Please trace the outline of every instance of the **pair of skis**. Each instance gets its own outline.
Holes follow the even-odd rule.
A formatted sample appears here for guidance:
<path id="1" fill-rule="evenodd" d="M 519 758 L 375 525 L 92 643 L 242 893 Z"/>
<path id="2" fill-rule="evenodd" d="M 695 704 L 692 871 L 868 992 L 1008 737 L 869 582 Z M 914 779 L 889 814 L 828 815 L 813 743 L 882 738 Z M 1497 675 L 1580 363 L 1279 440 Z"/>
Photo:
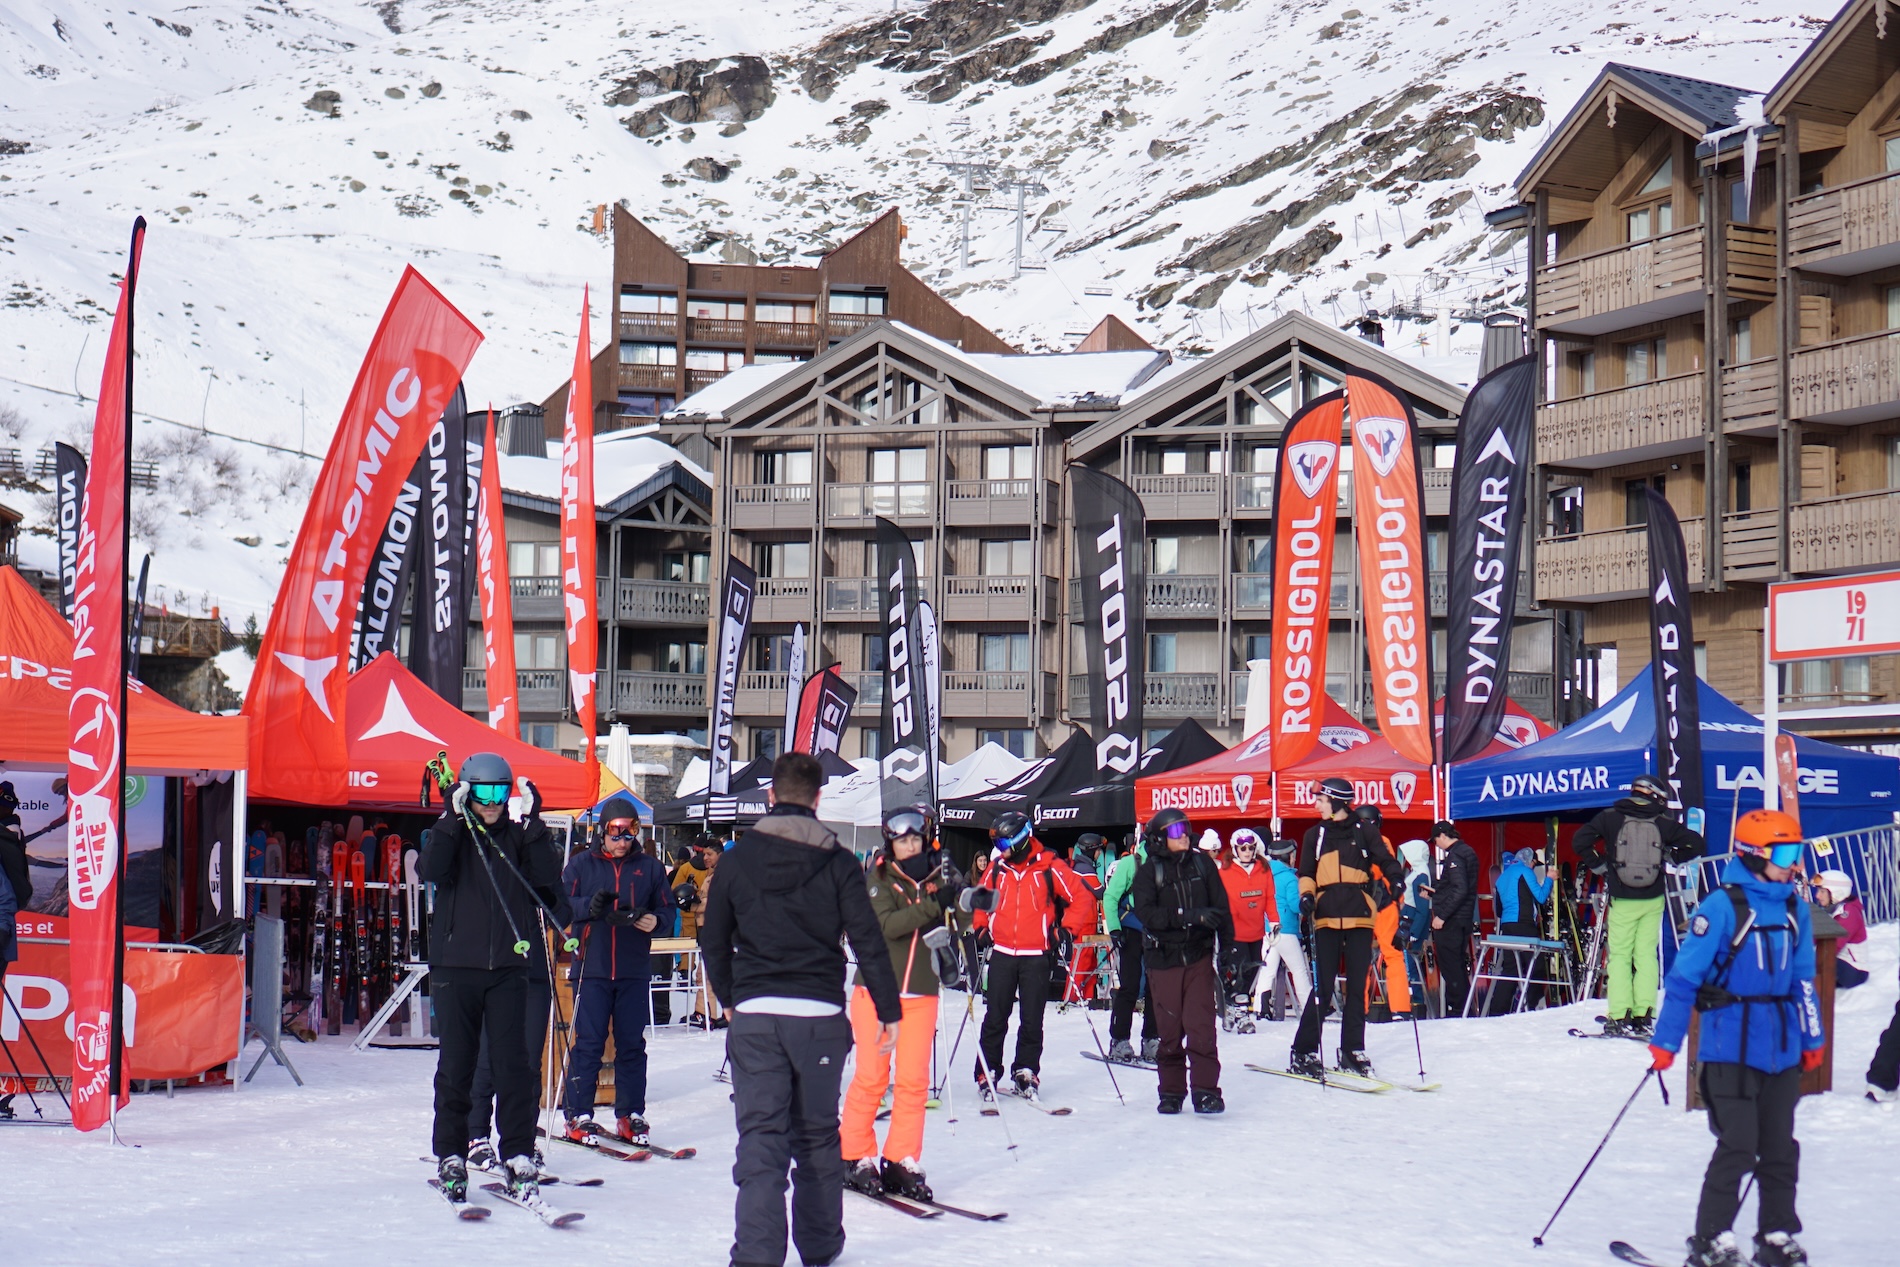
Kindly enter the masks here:
<path id="1" fill-rule="evenodd" d="M 936 1201 L 881 1192 L 871 1193 L 858 1188 L 846 1188 L 864 1198 L 917 1219 L 932 1219 L 948 1214 L 983 1222 L 997 1222 L 1007 1218 L 1007 1212 L 989 1213 L 965 1209 Z"/>
<path id="2" fill-rule="evenodd" d="M 1074 1112 L 1071 1107 L 1056 1107 L 1045 1104 L 1038 1098 L 1033 1098 L 1024 1094 L 1011 1085 L 1003 1085 L 995 1088 L 996 1094 L 1008 1096 L 1052 1117 L 1066 1117 Z M 1001 1112 L 994 1099 L 981 1102 L 980 1112 L 981 1116 L 996 1116 Z"/>
<path id="3" fill-rule="evenodd" d="M 674 1149 L 652 1144 L 635 1144 L 604 1132 L 594 1133 L 584 1140 L 576 1140 L 564 1134 L 551 1134 L 543 1128 L 537 1128 L 537 1136 L 632 1162 L 646 1161 L 655 1155 L 674 1160 L 686 1160 L 697 1156 L 697 1149 L 693 1147 Z"/>
<path id="4" fill-rule="evenodd" d="M 550 1204 L 536 1192 L 528 1196 L 519 1196 L 510 1192 L 504 1183 L 482 1183 L 481 1189 L 501 1200 L 530 1212 L 550 1228 L 563 1228 L 579 1222 L 585 1217 L 584 1213 L 562 1211 Z M 475 1205 L 466 1199 L 457 1200 L 449 1195 L 438 1178 L 432 1178 L 427 1181 L 446 1200 L 460 1221 L 485 1221 L 492 1213 L 487 1207 Z"/>
<path id="5" fill-rule="evenodd" d="M 1254 1071 L 1287 1078 L 1329 1088 L 1367 1094 L 1379 1094 L 1393 1090 L 1416 1092 L 1431 1092 L 1439 1090 L 1442 1084 L 1436 1083 L 1417 1085 L 1406 1083 L 1394 1083 L 1340 1069 L 1329 1068 L 1321 1075 L 1307 1075 L 1284 1069 L 1249 1063 L 1243 1067 Z"/>

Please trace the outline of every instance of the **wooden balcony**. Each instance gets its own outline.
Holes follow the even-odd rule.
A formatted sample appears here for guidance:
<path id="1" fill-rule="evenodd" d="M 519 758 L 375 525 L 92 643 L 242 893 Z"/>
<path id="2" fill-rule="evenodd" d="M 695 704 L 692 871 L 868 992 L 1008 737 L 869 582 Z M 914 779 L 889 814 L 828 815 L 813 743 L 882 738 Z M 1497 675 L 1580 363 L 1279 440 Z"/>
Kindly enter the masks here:
<path id="1" fill-rule="evenodd" d="M 742 319 L 731 319 L 691 317 L 688 323 L 688 337 L 693 341 L 744 345 L 746 339 L 746 328 L 748 323 Z"/>
<path id="2" fill-rule="evenodd" d="M 559 669 L 525 669 L 517 671 L 517 707 L 522 715 L 561 716 L 569 712 L 568 689 L 565 672 Z M 482 668 L 465 668 L 463 676 L 462 710 L 485 714 L 489 705 L 486 687 L 486 670 Z"/>
<path id="3" fill-rule="evenodd" d="M 1582 468 L 1598 468 L 1691 451 L 1702 445 L 1705 411 L 1703 374 L 1694 372 L 1633 386 L 1613 389 L 1549 403 L 1539 408 L 1536 426 L 1538 460 L 1549 465 Z"/>
<path id="4" fill-rule="evenodd" d="M 1271 605 L 1272 575 L 1268 573 L 1247 573 L 1233 576 L 1234 595 L 1232 606 L 1235 615 L 1251 615 L 1265 618 L 1270 615 Z"/>
<path id="5" fill-rule="evenodd" d="M 815 614 L 813 604 L 814 581 L 807 577 L 770 577 L 759 579 L 755 590 L 752 619 L 756 623 L 791 623 L 812 621 Z"/>
<path id="6" fill-rule="evenodd" d="M 956 621 L 1027 622 L 1030 618 L 1036 578 L 1023 576 L 947 576 L 943 578 L 943 605 L 939 613 L 940 619 Z"/>
<path id="7" fill-rule="evenodd" d="M 653 341 L 657 340 L 672 341 L 677 339 L 679 327 L 677 313 L 631 313 L 623 312 L 620 317 L 620 335 L 625 339 Z"/>
<path id="8" fill-rule="evenodd" d="M 877 517 L 899 520 L 928 520 L 935 517 L 935 488 L 928 482 L 879 484 L 831 484 L 826 487 L 826 520 L 832 523 L 868 523 Z"/>
<path id="9" fill-rule="evenodd" d="M 1796 573 L 1815 573 L 1900 565 L 1900 489 L 1887 489 L 1798 503 L 1790 511 L 1790 570 Z"/>
<path id="10" fill-rule="evenodd" d="M 1451 469 L 1431 467 L 1421 471 L 1421 481 L 1424 489 L 1425 511 L 1426 515 L 1444 515 L 1450 513 Z"/>
<path id="11" fill-rule="evenodd" d="M 1796 419 L 1850 425 L 1900 416 L 1900 331 L 1879 331 L 1797 350 L 1791 358 L 1789 385 L 1790 415 Z"/>
<path id="12" fill-rule="evenodd" d="M 1221 710 L 1221 673 L 1150 673 L 1146 674 L 1143 711 L 1145 719 L 1194 717 L 1205 720 L 1218 718 Z M 1090 713 L 1089 678 L 1083 675 L 1072 675 L 1069 680 L 1070 699 L 1069 710 L 1072 718 L 1085 719 Z"/>
<path id="13" fill-rule="evenodd" d="M 612 674 L 612 696 L 616 711 L 622 715 L 683 717 L 704 720 L 708 711 L 708 677 L 702 674 L 621 671 Z"/>
<path id="14" fill-rule="evenodd" d="M 1795 199 L 1789 207 L 1789 260 L 1792 265 L 1811 272 L 1838 275 L 1862 273 L 1900 263 L 1900 173 L 1885 173 Z"/>
<path id="15" fill-rule="evenodd" d="M 1773 579 L 1778 573 L 1778 547 L 1781 519 L 1778 509 L 1734 512 L 1723 515 L 1723 571 L 1726 580 Z"/>
<path id="16" fill-rule="evenodd" d="M 1133 485 L 1149 520 L 1186 519 L 1214 519 L 1220 516 L 1222 475 L 1218 473 L 1195 474 L 1153 474 L 1135 475 Z"/>
<path id="17" fill-rule="evenodd" d="M 727 371 L 723 370 L 701 369 L 688 369 L 686 373 L 688 393 L 696 392 L 724 378 Z"/>
<path id="18" fill-rule="evenodd" d="M 1036 495 L 1038 482 L 1044 486 L 1043 505 L 1048 513 L 1059 507 L 1059 489 L 1053 482 L 1028 479 L 947 481 L 945 487 L 945 522 L 952 526 L 1024 526 L 1036 522 Z"/>
<path id="19" fill-rule="evenodd" d="M 759 321 L 754 323 L 756 347 L 809 349 L 817 346 L 820 336 L 819 327 L 814 323 L 798 323 Z"/>
<path id="20" fill-rule="evenodd" d="M 564 619 L 561 579 L 557 576 L 519 576 L 510 578 L 511 609 L 514 619 L 520 621 L 543 621 Z"/>
<path id="21" fill-rule="evenodd" d="M 618 367 L 617 385 L 622 389 L 677 391 L 680 372 L 678 366 L 621 363 Z"/>
<path id="22" fill-rule="evenodd" d="M 881 671 L 862 672 L 846 672 L 841 675 L 858 693 L 852 711 L 854 716 L 873 721 L 881 709 L 883 700 L 883 675 Z"/>
<path id="23" fill-rule="evenodd" d="M 941 695 L 944 716 L 964 719 L 1004 721 L 1014 726 L 1033 716 L 1036 702 L 1032 696 L 1030 687 L 1033 676 L 1030 672 L 948 672 L 943 674 Z"/>
<path id="24" fill-rule="evenodd" d="M 826 323 L 829 336 L 835 339 L 843 339 L 886 319 L 883 314 L 828 313 Z"/>
<path id="25" fill-rule="evenodd" d="M 618 583 L 615 610 L 616 619 L 626 623 L 671 625 L 684 624 L 704 626 L 710 612 L 709 585 L 701 583 L 622 578 Z"/>
<path id="26" fill-rule="evenodd" d="M 734 486 L 731 498 L 731 526 L 736 529 L 810 529 L 814 522 L 814 486 L 810 484 L 757 484 Z"/>
<path id="27" fill-rule="evenodd" d="M 1536 326 L 1548 332 L 1593 335 L 1697 311 L 1703 306 L 1703 228 L 1698 224 L 1656 238 L 1581 255 L 1542 268 L 1536 279 Z"/>
<path id="28" fill-rule="evenodd" d="M 1642 526 L 1622 527 L 1571 536 L 1541 538 L 1536 545 L 1536 597 L 1541 602 L 1592 603 L 1643 597 L 1649 585 L 1646 532 Z M 1703 581 L 1703 520 L 1696 518 L 1682 520 L 1691 585 Z"/>
<path id="29" fill-rule="evenodd" d="M 1217 575 L 1151 574 L 1146 579 L 1146 615 L 1151 618 L 1212 618 L 1218 614 L 1221 595 L 1220 579 Z"/>
<path id="30" fill-rule="evenodd" d="M 784 672 L 756 671 L 741 671 L 733 702 L 735 715 L 750 717 L 764 716 L 783 719 L 789 674 Z"/>
<path id="31" fill-rule="evenodd" d="M 1233 512 L 1238 516 L 1249 517 L 1270 515 L 1273 508 L 1274 474 L 1269 472 L 1242 472 L 1229 476 L 1231 505 Z"/>
<path id="32" fill-rule="evenodd" d="M 1722 382 L 1723 429 L 1730 433 L 1772 433 L 1779 423 L 1778 358 L 1767 357 L 1724 367 Z"/>

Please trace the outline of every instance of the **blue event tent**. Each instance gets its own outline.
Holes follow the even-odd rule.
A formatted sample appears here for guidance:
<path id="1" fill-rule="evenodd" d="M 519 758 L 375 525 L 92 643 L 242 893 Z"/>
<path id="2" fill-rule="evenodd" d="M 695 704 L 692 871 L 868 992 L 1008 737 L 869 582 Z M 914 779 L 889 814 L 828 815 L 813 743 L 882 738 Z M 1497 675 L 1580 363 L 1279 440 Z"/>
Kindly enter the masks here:
<path id="1" fill-rule="evenodd" d="M 1448 799 L 1453 819 L 1526 818 L 1592 812 L 1626 795 L 1634 776 L 1655 770 L 1655 713 L 1650 675 L 1646 670 L 1601 708 L 1552 736 L 1510 752 L 1460 763 L 1448 770 Z M 1900 759 L 1851 749 L 1796 735 L 1802 826 L 1809 837 L 1892 823 L 1900 805 Z M 1705 806 L 1712 852 L 1720 852 L 1731 816 L 1761 807 L 1763 727 L 1761 721 L 1698 679 Z"/>

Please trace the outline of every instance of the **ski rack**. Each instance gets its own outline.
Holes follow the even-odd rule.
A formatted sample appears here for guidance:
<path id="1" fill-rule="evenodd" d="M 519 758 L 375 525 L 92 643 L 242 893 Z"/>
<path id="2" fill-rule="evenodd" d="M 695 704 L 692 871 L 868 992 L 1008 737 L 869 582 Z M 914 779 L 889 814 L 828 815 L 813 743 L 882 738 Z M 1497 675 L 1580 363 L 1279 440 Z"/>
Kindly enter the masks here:
<path id="1" fill-rule="evenodd" d="M 389 1021 L 400 1006 L 406 1002 L 429 973 L 429 965 L 425 962 L 405 961 L 405 978 L 385 1001 L 367 1024 L 363 1025 L 351 1045 L 354 1050 L 363 1051 L 371 1045 L 371 1041 Z M 435 1038 L 420 1041 L 392 1040 L 377 1045 L 386 1048 L 400 1047 L 432 1049 L 439 1045 Z"/>

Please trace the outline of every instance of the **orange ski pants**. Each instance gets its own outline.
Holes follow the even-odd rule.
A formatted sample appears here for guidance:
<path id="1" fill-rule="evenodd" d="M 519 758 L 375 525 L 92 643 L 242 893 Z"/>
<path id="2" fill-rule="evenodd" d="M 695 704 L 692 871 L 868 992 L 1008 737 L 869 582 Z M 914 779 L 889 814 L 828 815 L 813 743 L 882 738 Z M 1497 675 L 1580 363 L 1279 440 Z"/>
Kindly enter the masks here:
<path id="1" fill-rule="evenodd" d="M 1384 966 L 1389 1011 L 1394 1014 L 1409 1014 L 1411 1010 L 1411 991 L 1404 954 L 1395 944 L 1400 920 L 1400 904 L 1393 902 L 1375 914 L 1373 926 L 1375 941 Z M 1371 997 L 1371 980 L 1366 985 L 1368 1003 Z"/>
<path id="2" fill-rule="evenodd" d="M 931 1058 L 939 1005 L 938 996 L 905 996 L 896 1052 L 895 1091 L 882 1157 L 891 1160 L 921 1160 L 931 1068 Z M 869 1157 L 877 1152 L 875 1121 L 885 1089 L 892 1081 L 892 1058 L 878 1050 L 879 1025 L 874 1004 L 866 988 L 855 988 L 849 1009 L 855 1048 L 855 1071 L 845 1097 L 841 1126 L 841 1152 L 848 1161 Z"/>

